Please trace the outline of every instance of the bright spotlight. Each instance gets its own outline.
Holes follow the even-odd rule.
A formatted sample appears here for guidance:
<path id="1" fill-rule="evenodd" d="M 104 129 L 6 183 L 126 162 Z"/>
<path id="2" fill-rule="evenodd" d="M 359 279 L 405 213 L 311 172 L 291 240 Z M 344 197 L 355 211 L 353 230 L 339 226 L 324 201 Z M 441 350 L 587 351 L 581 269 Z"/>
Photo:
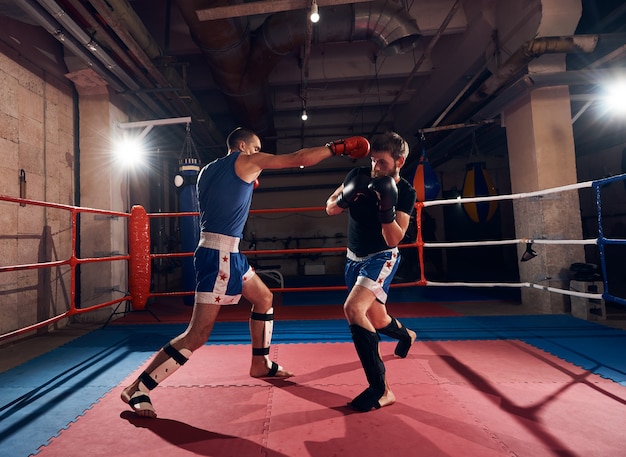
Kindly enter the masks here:
<path id="1" fill-rule="evenodd" d="M 612 112 L 617 113 L 622 115 L 626 115 L 626 81 L 618 81 L 606 86 L 606 93 L 605 104 L 608 109 Z"/>
<path id="2" fill-rule="evenodd" d="M 114 151 L 117 160 L 125 166 L 131 167 L 142 165 L 145 153 L 142 142 L 140 140 L 136 139 L 127 138 L 118 143 Z"/>
<path id="3" fill-rule="evenodd" d="M 312 23 L 318 23 L 320 19 L 319 11 L 318 6 L 315 0 L 314 0 L 311 6 L 311 8 L 310 19 Z"/>

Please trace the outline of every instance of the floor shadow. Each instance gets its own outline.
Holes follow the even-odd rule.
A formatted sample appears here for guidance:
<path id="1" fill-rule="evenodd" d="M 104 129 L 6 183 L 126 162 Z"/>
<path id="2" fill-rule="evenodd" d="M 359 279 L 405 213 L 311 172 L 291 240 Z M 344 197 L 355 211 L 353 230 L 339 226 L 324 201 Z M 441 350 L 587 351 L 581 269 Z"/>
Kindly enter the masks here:
<path id="1" fill-rule="evenodd" d="M 126 420 L 135 427 L 147 429 L 172 445 L 201 456 L 222 457 L 231 457 L 235 455 L 247 456 L 256 455 L 262 455 L 270 457 L 289 457 L 284 454 L 270 449 L 264 448 L 261 444 L 236 436 L 218 433 L 192 426 L 176 420 L 160 418 L 143 418 L 130 411 L 124 411 L 119 415 L 122 419 Z"/>

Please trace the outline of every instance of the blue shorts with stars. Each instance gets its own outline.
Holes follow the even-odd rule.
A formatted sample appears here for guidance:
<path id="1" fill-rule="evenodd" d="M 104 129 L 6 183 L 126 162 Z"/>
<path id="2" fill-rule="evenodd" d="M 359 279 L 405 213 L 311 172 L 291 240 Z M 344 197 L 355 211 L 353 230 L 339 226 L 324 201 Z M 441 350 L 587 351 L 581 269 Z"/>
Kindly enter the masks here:
<path id="1" fill-rule="evenodd" d="M 372 291 L 379 302 L 384 304 L 386 302 L 390 285 L 399 265 L 400 256 L 398 248 L 396 247 L 391 249 L 371 254 L 365 257 L 358 257 L 352 251 L 348 250 L 344 274 L 347 287 L 350 292 L 355 285 L 364 287 Z"/>
<path id="2" fill-rule="evenodd" d="M 246 257 L 238 250 L 239 239 L 219 234 L 202 232 L 199 244 L 194 254 L 194 264 L 196 272 L 196 284 L 195 301 L 199 304 L 209 304 L 226 305 L 239 303 L 244 282 L 249 279 L 255 274 Z"/>

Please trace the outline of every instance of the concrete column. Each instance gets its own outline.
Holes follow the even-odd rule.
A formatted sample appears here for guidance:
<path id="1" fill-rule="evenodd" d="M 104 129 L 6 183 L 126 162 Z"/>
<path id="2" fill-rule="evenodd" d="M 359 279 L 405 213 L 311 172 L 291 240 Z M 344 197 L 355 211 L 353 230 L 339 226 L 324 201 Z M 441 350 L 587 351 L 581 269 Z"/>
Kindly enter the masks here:
<path id="1" fill-rule="evenodd" d="M 504 109 L 502 115 L 503 123 L 506 127 L 511 179 L 511 189 L 513 193 L 532 191 L 575 183 L 577 179 L 569 91 L 567 86 L 535 89 Z M 498 34 L 502 41 L 500 48 L 514 51 L 526 41 L 539 37 L 572 35 L 582 14 L 582 2 L 578 0 L 512 0 L 498 3 L 497 16 Z M 549 239 L 581 239 L 582 233 L 578 195 L 576 191 L 514 202 L 516 238 Z M 519 262 L 521 281 L 568 289 L 568 267 L 574 262 L 584 261 L 584 248 L 576 245 L 533 245 L 538 257 L 526 262 Z M 522 289 L 522 304 L 539 313 L 560 313 L 569 309 L 569 297 L 536 289 Z M 528 74 L 565 70 L 565 54 L 547 54 L 533 60 L 528 66 Z M 526 246 L 518 246 L 519 259 Z"/>
<path id="2" fill-rule="evenodd" d="M 80 206 L 99 209 L 126 212 L 127 186 L 127 174 L 114 159 L 113 150 L 116 136 L 114 131 L 116 122 L 126 122 L 127 118 L 113 102 L 106 86 L 79 88 L 80 140 Z M 80 254 L 82 258 L 121 255 L 128 253 L 127 234 L 127 219 L 122 217 L 113 217 L 88 213 L 83 213 L 80 217 Z M 80 266 L 81 294 L 81 305 L 86 307 L 124 296 L 112 289 L 127 290 L 127 262 L 116 261 L 85 264 Z M 84 320 L 100 321 L 109 317 L 111 311 L 107 309 L 84 314 L 80 318 Z"/>
<path id="3" fill-rule="evenodd" d="M 569 92 L 567 86 L 536 89 L 505 111 L 504 120 L 507 132 L 512 193 L 529 192 L 575 183 L 577 178 Z M 516 238 L 547 239 L 582 239 L 579 199 L 577 190 L 535 198 L 514 201 Z M 520 262 L 520 280 L 567 289 L 569 285 L 568 269 L 573 262 L 584 262 L 584 248 L 579 245 L 533 245 L 538 256 L 526 262 Z M 539 313 L 561 313 L 569 310 L 569 297 L 535 289 L 522 289 L 522 304 Z M 518 249 L 520 259 L 525 249 L 521 245 Z"/>

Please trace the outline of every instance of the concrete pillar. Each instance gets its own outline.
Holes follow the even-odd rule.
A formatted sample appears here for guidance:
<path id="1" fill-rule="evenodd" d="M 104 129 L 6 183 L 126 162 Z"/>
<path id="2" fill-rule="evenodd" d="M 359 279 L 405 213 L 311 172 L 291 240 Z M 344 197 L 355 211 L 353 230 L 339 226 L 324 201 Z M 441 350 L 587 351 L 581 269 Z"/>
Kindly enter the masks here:
<path id="1" fill-rule="evenodd" d="M 512 193 L 535 191 L 575 183 L 577 179 L 569 90 L 566 85 L 533 90 L 503 110 L 502 117 L 507 134 Z M 581 0 L 513 0 L 500 3 L 497 16 L 499 35 L 502 40 L 501 49 L 515 50 L 525 42 L 537 37 L 570 35 L 574 33 L 582 12 Z M 538 198 L 514 201 L 514 209 L 516 238 L 547 239 L 582 239 L 582 228 L 577 190 Z M 584 248 L 578 245 L 535 245 L 537 257 L 519 264 L 521 281 L 567 289 L 569 285 L 568 269 L 571 263 L 584 261 Z M 539 313 L 560 313 L 569 310 L 569 297 L 536 289 L 522 289 L 522 304 Z M 528 65 L 528 74 L 565 70 L 565 54 L 547 54 L 535 59 Z M 520 260 L 526 246 L 518 246 Z"/>
<path id="2" fill-rule="evenodd" d="M 512 193 L 529 192 L 575 183 L 577 179 L 569 93 L 567 86 L 536 89 L 506 110 L 504 114 L 510 163 Z M 514 201 L 516 238 L 547 239 L 582 239 L 582 233 L 578 191 L 570 191 L 541 197 Z M 538 256 L 526 262 L 520 262 L 520 280 L 567 289 L 569 284 L 568 269 L 573 262 L 584 262 L 584 248 L 579 245 L 558 245 L 542 244 L 533 246 Z M 569 299 L 565 296 L 534 289 L 522 289 L 522 304 L 539 313 L 560 313 L 568 310 Z M 520 259 L 525 249 L 521 245 L 518 249 Z"/>
<path id="3" fill-rule="evenodd" d="M 127 212 L 127 174 L 114 159 L 113 150 L 116 136 L 114 131 L 116 122 L 127 122 L 127 116 L 113 103 L 106 85 L 99 86 L 81 87 L 77 85 L 79 95 L 80 131 L 80 206 L 99 209 Z M 86 213 L 80 216 L 80 258 L 122 255 L 128 252 L 126 218 Z M 121 297 L 123 293 L 112 290 L 128 291 L 127 262 L 120 261 L 84 264 L 80 266 L 81 306 L 86 307 Z M 100 321 L 109 317 L 111 311 L 106 309 L 81 315 L 81 320 Z"/>

